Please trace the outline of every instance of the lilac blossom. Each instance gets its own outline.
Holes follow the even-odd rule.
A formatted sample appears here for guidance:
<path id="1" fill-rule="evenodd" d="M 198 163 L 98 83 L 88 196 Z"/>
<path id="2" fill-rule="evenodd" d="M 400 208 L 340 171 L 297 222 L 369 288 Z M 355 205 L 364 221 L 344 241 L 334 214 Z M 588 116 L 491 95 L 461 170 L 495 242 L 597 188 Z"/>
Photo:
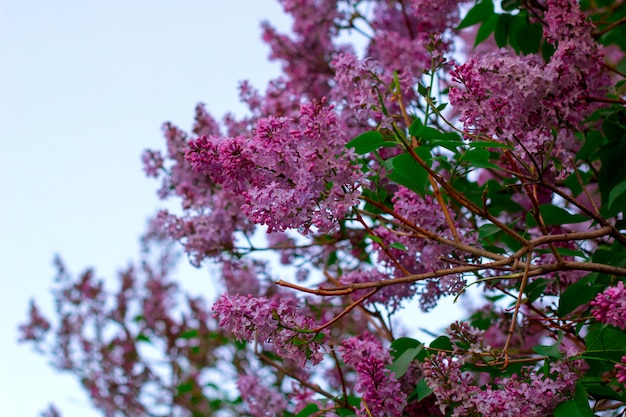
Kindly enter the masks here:
<path id="1" fill-rule="evenodd" d="M 260 261 L 250 261 L 245 259 L 238 262 L 230 260 L 225 260 L 222 264 L 222 279 L 226 287 L 227 292 L 231 294 L 250 295 L 248 294 L 257 295 L 261 292 L 261 283 L 259 278 L 265 274 L 265 264 Z"/>
<path id="2" fill-rule="evenodd" d="M 612 325 L 624 330 L 626 327 L 626 289 L 622 281 L 618 281 L 617 285 L 606 289 L 605 291 L 597 295 L 594 300 L 591 301 L 590 305 L 592 306 L 591 313 L 596 319 L 602 323 Z"/>
<path id="3" fill-rule="evenodd" d="M 367 305 L 374 303 L 379 303 L 385 306 L 391 313 L 400 308 L 402 299 L 411 298 L 414 294 L 415 290 L 413 284 L 396 284 L 384 286 L 363 302 Z M 342 274 L 340 281 L 342 285 L 383 281 L 391 279 L 388 275 L 375 270 L 357 270 Z M 356 291 L 352 294 L 352 298 L 356 300 L 364 296 L 368 292 L 372 289 L 364 289 Z"/>
<path id="4" fill-rule="evenodd" d="M 352 206 L 357 204 L 362 173 L 352 162 L 355 156 L 344 147 L 347 141 L 331 105 L 327 106 L 323 100 L 301 106 L 298 124 L 286 117 L 270 117 L 259 120 L 251 138 L 247 139 L 241 137 L 231 138 L 203 137 L 191 143 L 186 157 L 195 170 L 211 177 L 213 181 L 245 199 L 239 207 L 252 223 L 268 225 L 268 232 L 296 229 L 306 235 L 313 226 L 322 233 L 334 230 L 338 227 L 338 222 Z M 238 201 L 234 198 L 226 201 Z"/>
<path id="5" fill-rule="evenodd" d="M 240 375 L 237 380 L 237 386 L 242 398 L 250 413 L 254 417 L 272 417 L 282 415 L 286 411 L 288 404 L 284 396 L 275 389 L 268 387 L 265 381 L 261 381 L 259 377 L 252 375 Z"/>
<path id="6" fill-rule="evenodd" d="M 299 366 L 303 366 L 309 361 L 315 365 L 323 359 L 322 342 L 329 331 L 325 330 L 315 334 L 311 331 L 315 326 L 314 320 L 302 315 L 300 310 L 294 305 L 294 298 L 276 296 L 271 298 L 261 297 L 232 295 L 225 293 L 213 305 L 213 317 L 219 319 L 219 326 L 231 332 L 238 340 L 255 341 L 262 343 L 271 342 L 277 354 L 284 358 L 294 360 Z M 319 334 L 323 335 L 320 341 Z"/>
<path id="7" fill-rule="evenodd" d="M 358 376 L 355 386 L 356 391 L 363 395 L 362 406 L 357 412 L 358 417 L 370 416 L 374 417 L 393 416 L 397 417 L 402 415 L 402 411 L 406 405 L 406 395 L 401 389 L 401 385 L 391 371 L 386 368 L 391 362 L 391 357 L 389 353 L 371 333 L 364 333 L 359 336 L 353 337 L 344 341 L 338 350 L 342 353 L 344 362 L 355 369 Z"/>
<path id="8" fill-rule="evenodd" d="M 569 157 L 574 157 L 580 145 L 571 132 L 592 110 L 585 97 L 602 89 L 608 82 L 608 78 L 602 71 L 602 55 L 591 35 L 592 27 L 579 9 L 577 3 L 567 0 L 554 0 L 547 3 L 545 35 L 548 41 L 555 44 L 556 50 L 548 63 L 544 63 L 537 55 L 517 56 L 506 50 L 473 57 L 455 69 L 453 79 L 463 84 L 464 89 L 452 88 L 449 96 L 451 104 L 461 112 L 461 119 L 467 132 L 490 137 L 509 144 L 515 148 L 515 154 L 528 171 L 537 173 L 544 169 L 546 157 L 561 161 L 550 167 L 561 177 L 572 171 L 572 166 L 567 166 Z M 562 171 L 561 163 L 566 165 Z"/>
<path id="9" fill-rule="evenodd" d="M 376 234 L 388 248 L 385 252 L 380 244 L 375 242 L 374 246 L 381 261 L 389 267 L 395 269 L 395 276 L 404 276 L 403 270 L 397 264 L 401 265 L 405 270 L 412 274 L 416 274 L 445 269 L 450 267 L 445 258 L 455 255 L 451 247 L 415 234 L 410 234 L 403 230 L 398 231 L 381 226 L 376 229 Z M 444 215 L 437 201 L 430 196 L 421 197 L 412 191 L 404 187 L 399 187 L 392 199 L 394 211 L 420 228 L 449 239 L 453 238 Z M 443 277 L 427 280 L 409 288 L 420 295 L 420 305 L 424 312 L 435 306 L 438 299 L 442 296 L 458 293 L 466 283 L 460 275 L 448 275 Z M 467 243 L 471 243 L 473 239 L 472 234 L 457 223 L 457 229 Z M 390 247 L 394 243 L 403 245 L 404 248 Z"/>
<path id="10" fill-rule="evenodd" d="M 550 414 L 558 404 L 570 398 L 577 378 L 566 362 L 551 363 L 549 375 L 544 375 L 527 367 L 512 377 L 496 378 L 490 384 L 486 384 L 484 389 L 477 387 L 472 375 L 461 370 L 465 358 L 461 357 L 452 358 L 443 351 L 424 362 L 422 368 L 425 380 L 432 389 L 442 413 L 453 417 L 474 416 L 506 417 L 525 416 L 543 417 Z"/>

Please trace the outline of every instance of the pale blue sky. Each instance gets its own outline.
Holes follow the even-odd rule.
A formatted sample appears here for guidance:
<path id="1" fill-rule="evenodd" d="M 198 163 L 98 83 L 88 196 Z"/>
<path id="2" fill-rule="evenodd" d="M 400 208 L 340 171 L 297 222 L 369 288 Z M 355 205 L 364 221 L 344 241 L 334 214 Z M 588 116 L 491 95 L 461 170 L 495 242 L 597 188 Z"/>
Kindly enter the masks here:
<path id="1" fill-rule="evenodd" d="M 155 0 L 3 0 L 0 9 L 0 330 L 2 337 L 0 357 L 0 407 L 3 415 L 34 417 L 53 400 L 67 417 L 88 417 L 97 415 L 72 377 L 57 374 L 26 345 L 17 346 L 17 323 L 25 319 L 29 297 L 36 297 L 47 312 L 52 311 L 49 292 L 54 272 L 51 262 L 55 253 L 61 254 L 74 273 L 94 264 L 99 276 L 111 278 L 138 253 L 138 240 L 147 218 L 160 205 L 155 195 L 158 182 L 144 178 L 139 157 L 145 148 L 163 148 L 161 123 L 169 119 L 187 130 L 191 126 L 196 102 L 205 101 L 209 110 L 219 117 L 227 111 L 245 112 L 237 97 L 238 80 L 248 79 L 260 88 L 279 73 L 279 65 L 267 63 L 268 48 L 260 42 L 260 20 L 269 19 L 286 29 L 290 24 L 275 0 L 218 1 L 214 0 L 161 1 Z M 207 272 L 189 269 L 201 288 L 210 286 Z"/>
<path id="2" fill-rule="evenodd" d="M 29 298 L 36 297 L 45 312 L 53 311 L 49 291 L 54 273 L 51 262 L 55 253 L 61 254 L 72 273 L 94 265 L 100 277 L 112 278 L 138 254 L 138 240 L 147 218 L 160 204 L 155 195 L 157 182 L 144 178 L 139 157 L 145 148 L 163 148 L 161 125 L 167 119 L 186 129 L 190 128 L 196 103 L 202 100 L 217 118 L 228 111 L 245 112 L 237 97 L 238 81 L 248 79 L 260 89 L 280 72 L 277 64 L 267 63 L 268 48 L 260 41 L 259 21 L 267 19 L 286 31 L 290 24 L 275 0 L 236 0 L 228 2 L 213 0 L 4 0 L 0 2 L 0 335 L 0 408 L 2 415 L 33 417 L 53 401 L 67 417 L 97 417 L 73 377 L 55 373 L 43 358 L 24 345 L 17 346 L 17 325 L 26 318 Z M 184 269 L 185 276 L 195 292 L 211 293 L 211 282 L 205 270 Z M 422 321 L 423 317 L 407 311 L 410 324 L 432 328 L 438 320 Z M 434 313 L 440 320 L 450 308 L 447 302 Z"/>

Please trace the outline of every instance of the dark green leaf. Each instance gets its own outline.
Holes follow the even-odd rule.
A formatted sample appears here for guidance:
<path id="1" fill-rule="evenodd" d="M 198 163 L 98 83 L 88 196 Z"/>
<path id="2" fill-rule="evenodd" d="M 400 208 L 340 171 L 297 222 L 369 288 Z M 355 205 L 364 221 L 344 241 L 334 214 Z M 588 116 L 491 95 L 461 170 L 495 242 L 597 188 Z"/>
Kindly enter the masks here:
<path id="1" fill-rule="evenodd" d="M 594 414 L 589 405 L 588 395 L 583 386 L 580 382 L 576 382 L 576 387 L 574 397 L 573 399 L 559 404 L 554 411 L 554 417 L 594 417 Z"/>
<path id="2" fill-rule="evenodd" d="M 470 142 L 468 145 L 472 148 L 510 148 L 510 145 L 509 145 L 505 143 L 498 142 L 482 141 L 478 141 L 474 142 Z"/>
<path id="3" fill-rule="evenodd" d="M 544 291 L 547 286 L 548 282 L 545 278 L 538 278 L 529 283 L 524 292 L 527 297 L 527 302 L 532 303 L 540 297 L 544 295 Z"/>
<path id="4" fill-rule="evenodd" d="M 486 168 L 499 169 L 499 167 L 493 163 L 489 162 L 489 158 L 491 154 L 488 150 L 482 149 L 471 149 L 466 152 L 462 154 L 460 160 L 467 162 L 473 167 L 479 167 Z"/>
<path id="5" fill-rule="evenodd" d="M 626 333 L 620 331 L 614 328 L 607 326 L 601 326 L 590 331 L 585 338 L 587 349 L 586 356 L 595 357 L 608 360 L 620 361 L 622 356 L 626 354 Z"/>
<path id="6" fill-rule="evenodd" d="M 592 290 L 592 285 L 597 275 L 593 274 L 589 274 L 567 287 L 559 299 L 558 316 L 564 317 L 580 306 L 586 304 L 594 298 L 598 291 Z"/>
<path id="7" fill-rule="evenodd" d="M 391 344 L 391 354 L 394 358 L 397 358 L 405 352 L 406 350 L 416 348 L 422 345 L 422 343 L 415 339 L 406 337 L 402 337 L 394 340 Z"/>
<path id="8" fill-rule="evenodd" d="M 179 385 L 178 384 L 177 391 L 178 395 L 183 394 L 189 392 L 193 389 L 193 383 L 191 382 L 186 382 L 188 383 L 183 383 Z"/>
<path id="9" fill-rule="evenodd" d="M 626 192 L 626 179 L 615 186 L 613 188 L 609 194 L 608 201 L 608 209 L 611 209 L 611 206 L 616 199 L 621 196 Z"/>
<path id="10" fill-rule="evenodd" d="M 404 251 L 408 250 L 407 247 L 403 244 L 399 242 L 393 242 L 393 243 L 389 245 L 389 247 Z"/>
<path id="11" fill-rule="evenodd" d="M 427 384 L 425 380 L 422 379 L 418 381 L 418 382 L 415 389 L 414 390 L 411 394 L 409 398 L 417 396 L 417 400 L 420 401 L 429 396 L 433 391 Z"/>
<path id="12" fill-rule="evenodd" d="M 142 333 L 136 337 L 136 340 L 139 342 L 143 342 L 152 343 L 150 338 L 144 334 Z"/>
<path id="13" fill-rule="evenodd" d="M 453 347 L 449 337 L 445 336 L 440 336 L 431 342 L 430 347 L 434 349 L 449 351 L 453 351 Z"/>
<path id="14" fill-rule="evenodd" d="M 478 45 L 488 38 L 489 36 L 494 30 L 498 21 L 498 14 L 491 14 L 488 18 L 480 27 L 477 33 L 475 42 L 474 47 Z"/>
<path id="15" fill-rule="evenodd" d="M 316 412 L 320 410 L 317 404 L 309 404 L 306 406 L 295 415 L 295 417 L 307 417 Z"/>
<path id="16" fill-rule="evenodd" d="M 543 220 L 546 225 L 559 225 L 577 223 L 588 221 L 589 217 L 579 214 L 572 214 L 560 207 L 550 204 L 545 204 L 538 207 Z M 526 215 L 526 222 L 529 227 L 533 227 L 537 225 L 536 221 L 530 212 Z"/>
<path id="17" fill-rule="evenodd" d="M 502 48 L 507 45 L 509 29 L 513 16 L 509 14 L 499 14 L 495 29 L 494 30 L 494 38 L 496 43 L 498 47 Z"/>
<path id="18" fill-rule="evenodd" d="M 179 338 L 184 339 L 189 339 L 196 338 L 198 335 L 198 331 L 195 329 L 191 329 L 182 333 L 179 337 Z"/>
<path id="19" fill-rule="evenodd" d="M 467 14 L 462 20 L 456 29 L 462 29 L 467 27 L 472 26 L 478 23 L 486 21 L 490 16 L 494 14 L 494 8 L 492 0 L 483 0 L 470 9 Z"/>
<path id="20" fill-rule="evenodd" d="M 509 34 L 509 44 L 519 53 L 529 54 L 539 52 L 543 30 L 541 24 L 529 23 L 527 14 L 524 12 L 514 16 L 510 23 Z"/>
<path id="21" fill-rule="evenodd" d="M 597 399 L 610 399 L 623 401 L 626 400 L 623 396 L 618 393 L 612 388 L 608 386 L 597 384 L 592 385 L 586 385 L 586 389 L 588 393 L 592 396 Z"/>
<path id="22" fill-rule="evenodd" d="M 371 132 L 366 132 L 358 136 L 346 144 L 347 149 L 354 148 L 357 154 L 362 155 L 373 151 L 382 147 L 395 147 L 396 145 L 390 142 L 386 142 L 383 138 L 382 134 L 378 131 L 369 131 Z"/>
<path id="23" fill-rule="evenodd" d="M 392 158 L 392 163 L 393 171 L 388 176 L 391 180 L 412 190 L 421 195 L 425 195 L 428 179 L 428 175 L 425 169 L 409 154 L 402 154 Z"/>

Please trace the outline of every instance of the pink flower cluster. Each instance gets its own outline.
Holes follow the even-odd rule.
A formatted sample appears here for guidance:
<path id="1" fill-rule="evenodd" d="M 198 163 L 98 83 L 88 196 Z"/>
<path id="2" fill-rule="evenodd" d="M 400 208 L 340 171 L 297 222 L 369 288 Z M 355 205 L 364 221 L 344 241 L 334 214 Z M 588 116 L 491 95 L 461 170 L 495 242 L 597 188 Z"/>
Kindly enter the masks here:
<path id="1" fill-rule="evenodd" d="M 541 375 L 534 370 L 526 369 L 515 375 L 504 378 L 496 378 L 483 389 L 475 385 L 471 375 L 462 371 L 463 357 L 448 357 L 444 351 L 423 362 L 422 368 L 425 379 L 435 395 L 442 414 L 454 417 L 477 416 L 503 417 L 524 416 L 548 416 L 557 405 L 570 397 L 577 377 L 565 362 L 553 363 L 550 368 L 550 375 Z"/>
<path id="2" fill-rule="evenodd" d="M 364 302 L 366 306 L 373 303 L 379 303 L 385 306 L 391 313 L 401 307 L 401 300 L 412 297 L 415 291 L 412 284 L 396 284 L 392 285 L 384 286 L 371 296 Z M 340 283 L 344 285 L 382 281 L 392 279 L 387 274 L 374 270 L 357 270 L 349 272 L 343 274 L 340 279 Z M 351 295 L 354 300 L 364 296 L 370 290 L 359 290 Z"/>
<path id="3" fill-rule="evenodd" d="M 327 106 L 324 100 L 302 106 L 297 125 L 292 119 L 271 117 L 259 120 L 251 138 L 237 137 L 233 138 L 203 137 L 191 143 L 186 156 L 189 163 L 200 173 L 208 176 L 217 184 L 234 193 L 242 195 L 246 201 L 239 207 L 251 222 L 268 226 L 268 232 L 293 228 L 307 235 L 312 227 L 323 233 L 335 230 L 338 226 L 338 222 L 352 206 L 357 205 L 359 192 L 358 187 L 363 173 L 352 163 L 354 156 L 344 147 L 347 141 L 340 127 L 332 106 Z"/>
<path id="4" fill-rule="evenodd" d="M 391 357 L 388 351 L 381 345 L 379 340 L 369 333 L 364 333 L 359 336 L 352 337 L 344 341 L 339 348 L 345 363 L 351 366 L 356 370 L 358 377 L 355 387 L 356 391 L 362 394 L 362 406 L 357 412 L 358 417 L 382 417 L 386 416 L 399 417 L 406 405 L 406 394 L 401 390 L 401 386 L 393 373 L 387 367 L 391 362 Z"/>
<path id="5" fill-rule="evenodd" d="M 261 381 L 259 377 L 252 375 L 240 375 L 237 381 L 237 386 L 244 402 L 248 408 L 248 410 L 253 417 L 271 417 L 283 415 L 287 408 L 288 404 L 285 398 L 278 391 L 267 386 L 265 381 Z"/>
<path id="6" fill-rule="evenodd" d="M 293 360 L 300 366 L 305 366 L 308 361 L 314 364 L 318 363 L 323 359 L 322 342 L 328 333 L 327 329 L 317 334 L 310 330 L 315 327 L 314 321 L 302 314 L 295 304 L 294 298 L 276 296 L 272 298 L 235 295 L 225 293 L 213 305 L 213 317 L 218 319 L 219 326 L 233 333 L 238 340 L 255 341 L 259 343 L 272 343 L 277 354 L 284 358 Z"/>
<path id="7" fill-rule="evenodd" d="M 592 26 L 587 21 L 575 2 L 567 0 L 552 0 L 547 3 L 545 37 L 556 46 L 556 51 L 547 64 L 537 56 L 516 56 L 511 51 L 503 50 L 471 58 L 453 71 L 453 79 L 463 84 L 464 89 L 452 88 L 449 96 L 451 104 L 461 112 L 461 119 L 467 132 L 483 135 L 508 143 L 515 147 L 515 153 L 528 172 L 543 172 L 546 157 L 556 157 L 566 164 L 569 156 L 574 156 L 581 144 L 573 136 L 572 130 L 589 114 L 590 108 L 585 98 L 607 84 L 607 78 L 602 72 L 602 56 L 595 41 L 591 35 Z M 553 166 L 557 174 L 562 174 L 558 166 Z"/>
<path id="8" fill-rule="evenodd" d="M 591 313 L 599 322 L 615 326 L 623 330 L 626 328 L 626 290 L 623 281 L 619 281 L 616 286 L 610 287 L 603 292 L 597 295 L 594 300 L 591 301 L 590 305 L 592 306 Z"/>
<path id="9" fill-rule="evenodd" d="M 394 270 L 395 275 L 400 276 L 405 275 L 398 265 L 399 263 L 408 273 L 416 274 L 449 268 L 449 264 L 445 259 L 454 255 L 451 247 L 423 237 L 413 231 L 409 233 L 405 230 L 399 230 L 389 229 L 382 226 L 376 229 L 376 234 L 388 248 L 386 252 L 380 244 L 374 244 L 381 262 Z M 453 237 L 441 208 L 436 200 L 429 196 L 421 197 L 412 191 L 401 186 L 395 193 L 392 199 L 394 211 L 418 227 L 429 232 L 451 239 Z M 420 282 L 418 287 L 412 286 L 412 292 L 405 295 L 411 297 L 416 291 L 420 294 L 420 305 L 424 312 L 435 306 L 441 296 L 457 293 L 466 283 L 460 275 L 448 275 L 443 277 Z M 457 230 L 469 244 L 473 241 L 472 234 L 456 223 Z M 402 249 L 391 247 L 394 243 L 403 245 Z"/>

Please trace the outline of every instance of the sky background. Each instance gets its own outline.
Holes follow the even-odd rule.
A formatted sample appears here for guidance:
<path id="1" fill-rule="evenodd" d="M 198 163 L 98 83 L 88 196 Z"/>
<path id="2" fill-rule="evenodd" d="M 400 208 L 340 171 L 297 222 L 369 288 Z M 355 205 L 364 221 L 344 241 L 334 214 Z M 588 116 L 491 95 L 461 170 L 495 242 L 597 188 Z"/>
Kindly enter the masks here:
<path id="1" fill-rule="evenodd" d="M 246 109 L 238 102 L 237 83 L 245 78 L 263 91 L 268 80 L 279 74 L 279 64 L 267 62 L 268 48 L 260 41 L 260 21 L 269 20 L 284 31 L 291 23 L 274 0 L 199 1 L 125 0 L 4 0 L 0 2 L 0 409 L 5 416 L 35 417 L 53 401 L 66 417 L 89 417 L 101 415 L 92 410 L 88 399 L 72 376 L 57 373 L 27 345 L 17 345 L 17 325 L 26 319 L 29 299 L 35 297 L 44 312 L 53 312 L 50 290 L 55 272 L 51 264 L 55 254 L 60 254 L 73 274 L 93 265 L 99 277 L 116 279 L 116 272 L 138 257 L 138 238 L 144 230 L 147 218 L 161 205 L 156 196 L 157 182 L 144 177 L 139 156 L 145 148 L 163 148 L 161 124 L 168 120 L 187 130 L 192 124 L 195 105 L 202 100 L 217 119 L 229 111 L 242 115 Z M 207 270 L 182 269 L 192 292 L 211 293 L 212 283 Z M 454 309 L 446 302 L 433 314 L 439 318 Z M 428 315 L 428 327 L 434 329 L 433 315 Z M 412 315 L 409 319 L 413 324 L 423 319 Z"/>

